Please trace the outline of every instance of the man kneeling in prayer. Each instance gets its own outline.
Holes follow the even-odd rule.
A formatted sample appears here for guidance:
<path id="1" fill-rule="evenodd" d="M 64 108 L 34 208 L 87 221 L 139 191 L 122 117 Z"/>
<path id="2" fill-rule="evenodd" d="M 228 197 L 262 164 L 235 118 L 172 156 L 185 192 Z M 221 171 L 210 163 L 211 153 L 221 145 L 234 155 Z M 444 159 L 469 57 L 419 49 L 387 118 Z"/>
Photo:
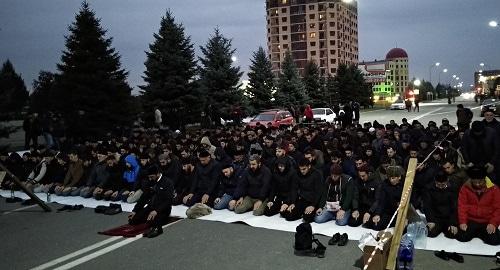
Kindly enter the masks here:
<path id="1" fill-rule="evenodd" d="M 135 206 L 132 212 L 129 216 L 129 225 L 135 225 L 143 223 L 149 223 L 151 227 L 149 231 L 144 234 L 144 237 L 153 238 L 163 233 L 162 226 L 167 224 L 171 211 L 174 191 L 172 181 L 165 176 L 162 176 L 159 169 L 156 165 L 153 165 L 148 168 L 147 174 L 150 181 L 155 183 L 148 188 L 144 190 L 144 192 Z"/>

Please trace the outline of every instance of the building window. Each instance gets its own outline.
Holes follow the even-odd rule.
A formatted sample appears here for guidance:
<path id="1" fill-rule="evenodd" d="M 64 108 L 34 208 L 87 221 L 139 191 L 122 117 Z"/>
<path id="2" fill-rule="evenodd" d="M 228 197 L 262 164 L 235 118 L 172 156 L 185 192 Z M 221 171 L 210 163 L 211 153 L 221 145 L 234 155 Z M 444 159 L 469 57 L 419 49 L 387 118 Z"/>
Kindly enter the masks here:
<path id="1" fill-rule="evenodd" d="M 334 50 L 330 50 L 330 54 L 333 55 L 335 55 L 336 51 Z"/>
<path id="2" fill-rule="evenodd" d="M 283 35 L 282 40 L 288 40 L 288 35 Z"/>
<path id="3" fill-rule="evenodd" d="M 310 14 L 309 17 L 311 20 L 315 19 L 315 14 Z"/>
<path id="4" fill-rule="evenodd" d="M 282 0 L 282 2 L 281 0 L 282 4 L 287 4 L 288 2 L 288 0 Z"/>
<path id="5" fill-rule="evenodd" d="M 312 23 L 309 25 L 310 29 L 314 29 L 315 27 L 315 23 Z"/>
<path id="6" fill-rule="evenodd" d="M 282 26 L 282 31 L 287 31 L 287 26 Z"/>
<path id="7" fill-rule="evenodd" d="M 330 40 L 330 45 L 333 45 L 331 46 L 335 45 L 335 40 Z"/>
<path id="8" fill-rule="evenodd" d="M 309 5 L 309 10 L 314 10 L 315 8 L 315 6 L 313 5 Z"/>
<path id="9" fill-rule="evenodd" d="M 335 31 L 330 31 L 330 36 L 333 37 L 335 36 Z"/>
<path id="10" fill-rule="evenodd" d="M 287 17 L 282 17 L 282 22 L 287 22 Z"/>
<path id="11" fill-rule="evenodd" d="M 335 18 L 335 13 L 328 13 L 330 14 L 330 18 Z"/>
<path id="12" fill-rule="evenodd" d="M 311 51 L 311 56 L 316 56 L 316 51 Z"/>
<path id="13" fill-rule="evenodd" d="M 313 38 L 317 37 L 316 36 L 316 34 L 317 33 L 314 32 L 310 33 L 310 37 Z"/>
<path id="14" fill-rule="evenodd" d="M 336 74 L 336 68 L 331 68 L 331 72 L 332 74 Z"/>
<path id="15" fill-rule="evenodd" d="M 282 8 L 281 12 L 284 13 L 288 12 L 287 11 L 287 8 Z"/>
<path id="16" fill-rule="evenodd" d="M 313 47 L 317 46 L 316 45 L 316 42 L 310 42 L 310 46 Z"/>

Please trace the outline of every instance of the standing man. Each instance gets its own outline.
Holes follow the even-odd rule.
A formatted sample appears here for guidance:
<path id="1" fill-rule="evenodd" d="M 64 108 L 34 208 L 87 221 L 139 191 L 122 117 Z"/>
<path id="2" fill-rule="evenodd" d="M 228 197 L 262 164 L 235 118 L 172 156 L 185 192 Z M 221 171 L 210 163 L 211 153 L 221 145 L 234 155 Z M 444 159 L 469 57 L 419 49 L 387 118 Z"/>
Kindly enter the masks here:
<path id="1" fill-rule="evenodd" d="M 471 121 L 472 121 L 473 115 L 472 111 L 468 108 L 464 108 L 463 104 L 458 104 L 456 113 L 457 119 L 457 125 L 460 130 L 465 130 L 469 129 Z"/>
<path id="2" fill-rule="evenodd" d="M 147 173 L 149 180 L 154 183 L 153 189 L 146 189 L 135 206 L 132 212 L 129 216 L 129 224 L 134 225 L 140 224 L 145 222 L 151 225 L 151 229 L 143 235 L 144 237 L 153 238 L 163 233 L 162 226 L 167 224 L 169 215 L 170 216 L 174 190 L 172 181 L 160 173 L 160 169 L 155 165 L 149 167 Z"/>

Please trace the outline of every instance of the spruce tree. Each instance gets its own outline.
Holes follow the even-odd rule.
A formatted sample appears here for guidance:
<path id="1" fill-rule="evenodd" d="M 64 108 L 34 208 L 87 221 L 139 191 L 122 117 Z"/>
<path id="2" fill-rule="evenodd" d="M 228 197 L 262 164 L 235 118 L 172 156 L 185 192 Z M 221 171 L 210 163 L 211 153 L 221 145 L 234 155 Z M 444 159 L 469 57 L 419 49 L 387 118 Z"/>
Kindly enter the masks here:
<path id="1" fill-rule="evenodd" d="M 362 105 L 366 105 L 370 103 L 371 91 L 369 87 L 365 82 L 362 74 L 356 66 L 352 65 L 348 66 L 342 63 L 337 70 L 337 74 L 335 78 L 335 88 L 338 89 L 338 97 L 340 102 L 344 104 L 351 101 L 356 101 Z"/>
<path id="2" fill-rule="evenodd" d="M 4 62 L 0 71 L 0 138 L 8 138 L 10 134 L 19 129 L 20 128 L 6 123 L 8 121 L 13 120 L 21 111 L 26 103 L 29 94 L 23 80 L 20 75 L 17 74 L 11 62 L 8 60 Z M 0 152 L 8 149 L 9 145 L 2 144 L 0 147 Z"/>
<path id="3" fill-rule="evenodd" d="M 20 75 L 17 74 L 10 60 L 3 63 L 2 68 L 0 71 L 0 114 L 11 114 L 16 112 L 20 112 L 26 103 L 28 99 L 29 94 L 27 90 L 24 82 Z"/>
<path id="4" fill-rule="evenodd" d="M 200 88 L 202 95 L 206 98 L 205 103 L 205 109 L 210 115 L 213 121 L 217 124 L 219 123 L 219 118 L 229 119 L 231 115 L 231 110 L 233 106 L 240 106 L 242 101 L 242 92 L 239 88 L 240 84 L 239 82 L 242 75 L 240 68 L 233 65 L 232 57 L 236 50 L 232 48 L 231 40 L 223 36 L 217 27 L 214 33 L 210 38 L 204 47 L 200 47 L 203 57 L 199 58 L 200 65 L 199 70 L 200 82 Z"/>
<path id="5" fill-rule="evenodd" d="M 279 74 L 279 78 L 277 87 L 277 91 L 275 95 L 275 101 L 278 106 L 282 106 L 286 108 L 293 109 L 297 115 L 297 110 L 300 106 L 304 106 L 308 101 L 308 97 L 305 92 L 304 86 L 301 79 L 297 68 L 289 52 L 287 52 L 285 56 L 284 60 L 281 66 L 281 73 Z"/>
<path id="6" fill-rule="evenodd" d="M 55 76 L 52 72 L 44 71 L 40 71 L 37 79 L 33 83 L 33 91 L 30 97 L 30 110 L 37 113 L 42 114 L 46 113 L 51 110 L 52 103 L 50 99 L 51 92 L 53 88 L 55 80 Z"/>
<path id="7" fill-rule="evenodd" d="M 70 33 L 65 39 L 66 48 L 57 67 L 60 73 L 56 75 L 55 90 L 50 97 L 54 102 L 54 108 L 63 114 L 66 120 L 69 136 L 75 138 L 88 138 L 92 136 L 97 139 L 109 132 L 128 125 L 132 122 L 134 113 L 131 109 L 131 89 L 126 80 L 128 73 L 121 68 L 120 56 L 111 46 L 112 38 L 105 38 L 106 31 L 101 28 L 100 19 L 97 19 L 93 10 L 91 10 L 87 2 L 83 2 L 74 22 L 68 28 Z"/>
<path id="8" fill-rule="evenodd" d="M 324 105 L 324 93 L 322 88 L 320 72 L 318 65 L 312 61 L 308 61 L 304 69 L 303 84 L 304 82 L 305 91 L 311 100 L 311 106 L 318 107 Z"/>
<path id="9" fill-rule="evenodd" d="M 257 112 L 263 109 L 267 109 L 272 107 L 272 100 L 274 84 L 274 76 L 272 72 L 272 66 L 271 62 L 261 46 L 257 51 L 253 53 L 253 59 L 251 59 L 251 63 L 248 74 L 249 80 L 249 86 L 246 91 L 249 96 L 249 105 Z"/>
<path id="10" fill-rule="evenodd" d="M 196 95 L 192 81 L 196 73 L 196 66 L 193 46 L 189 37 L 185 36 L 183 25 L 175 22 L 175 18 L 168 9 L 165 15 L 161 20 L 159 32 L 154 34 L 154 42 L 149 45 L 149 50 L 145 64 L 146 68 L 144 79 L 147 84 L 141 87 L 143 95 L 144 107 L 147 119 L 152 119 L 154 110 L 157 108 L 163 113 L 162 116 L 163 123 L 173 128 L 179 128 L 185 123 L 189 123 L 199 119 L 200 106 L 197 105 L 199 99 Z"/>

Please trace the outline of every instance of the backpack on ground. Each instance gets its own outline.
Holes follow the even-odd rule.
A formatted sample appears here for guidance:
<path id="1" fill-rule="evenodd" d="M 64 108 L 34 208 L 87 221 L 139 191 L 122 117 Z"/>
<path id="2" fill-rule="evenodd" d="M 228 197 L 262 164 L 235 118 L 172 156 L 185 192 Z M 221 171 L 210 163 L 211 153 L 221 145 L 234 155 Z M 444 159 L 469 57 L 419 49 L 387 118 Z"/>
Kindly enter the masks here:
<path id="1" fill-rule="evenodd" d="M 325 253 L 326 248 L 319 240 L 314 237 L 310 223 L 304 222 L 297 226 L 295 235 L 294 254 L 300 256 L 309 256 L 314 257 L 323 258 Z M 313 248 L 313 241 L 316 245 L 316 248 Z"/>

